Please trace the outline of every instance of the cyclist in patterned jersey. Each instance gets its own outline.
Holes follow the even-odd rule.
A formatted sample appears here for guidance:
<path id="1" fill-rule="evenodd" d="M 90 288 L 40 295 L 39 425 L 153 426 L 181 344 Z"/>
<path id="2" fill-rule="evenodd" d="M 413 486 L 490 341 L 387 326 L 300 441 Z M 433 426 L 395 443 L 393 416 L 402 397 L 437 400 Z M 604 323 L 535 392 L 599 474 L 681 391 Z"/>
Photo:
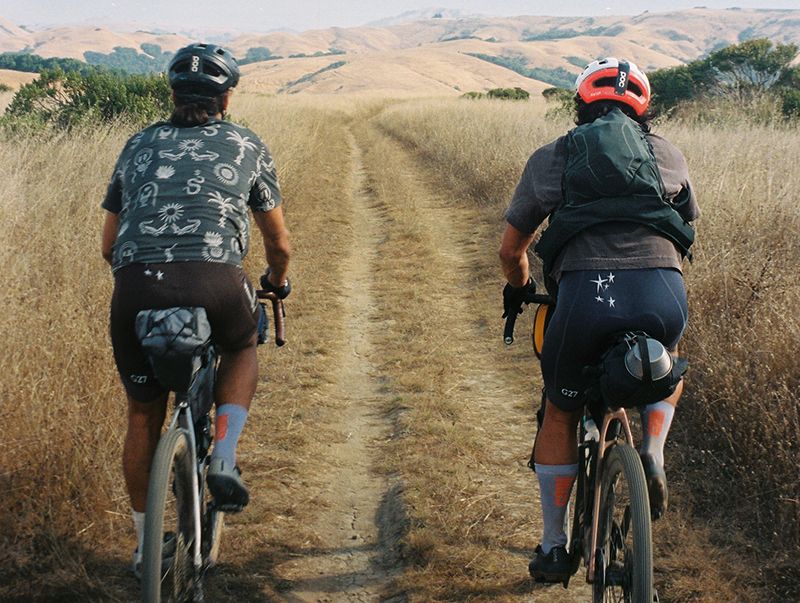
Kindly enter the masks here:
<path id="1" fill-rule="evenodd" d="M 675 352 L 687 320 L 687 302 L 680 264 L 693 236 L 689 223 L 700 215 L 683 154 L 669 142 L 649 131 L 647 111 L 651 93 L 647 76 L 632 63 L 609 58 L 590 63 L 576 81 L 576 125 L 586 128 L 588 124 L 623 123 L 634 136 L 642 137 L 650 151 L 643 161 L 654 165 L 648 217 L 658 214 L 668 226 L 660 230 L 644 215 L 612 216 L 615 201 L 624 200 L 634 212 L 643 211 L 642 196 L 616 197 L 602 209 L 594 202 L 595 214 L 570 213 L 571 223 L 563 220 L 568 199 L 576 198 L 566 171 L 568 164 L 568 136 L 561 137 L 534 152 L 527 163 L 508 210 L 500 252 L 501 263 L 508 282 L 504 290 L 505 313 L 521 311 L 521 301 L 531 285 L 527 252 L 540 225 L 549 216 L 549 232 L 562 233 L 546 255 L 545 233 L 535 248 L 544 259 L 548 288 L 557 289 L 558 302 L 546 332 L 540 357 L 546 397 L 544 419 L 537 436 L 533 460 L 539 484 L 544 528 L 542 539 L 528 570 L 538 580 L 561 582 L 570 574 L 563 518 L 577 472 L 576 430 L 583 406 L 581 395 L 588 385 L 583 368 L 597 363 L 612 334 L 627 330 L 644 330 Z M 643 443 L 640 452 L 647 479 L 652 516 L 658 519 L 667 507 L 667 484 L 664 469 L 664 444 L 682 388 L 682 382 L 668 399 L 642 407 Z M 604 163 L 589 171 L 603 178 Z M 581 203 L 569 208 L 580 211 Z"/>
<path id="2" fill-rule="evenodd" d="M 218 503 L 230 507 L 244 507 L 250 499 L 236 463 L 236 446 L 246 420 L 259 375 L 256 351 L 258 311 L 257 297 L 241 266 L 249 244 L 249 209 L 260 232 L 268 263 L 264 285 L 283 299 L 291 290 L 287 275 L 290 247 L 281 206 L 282 201 L 274 163 L 267 148 L 254 132 L 223 119 L 240 72 L 232 53 L 214 44 L 193 44 L 178 51 L 169 66 L 168 77 L 173 90 L 174 110 L 170 120 L 154 124 L 130 137 L 117 162 L 102 207 L 107 211 L 102 236 L 102 254 L 113 270 L 115 284 L 110 313 L 110 328 L 115 360 L 128 400 L 128 427 L 123 450 L 123 471 L 132 506 L 139 547 L 134 554 L 134 571 L 139 563 L 150 469 L 165 417 L 168 392 L 156 381 L 134 331 L 135 318 L 140 309 L 188 306 L 205 307 L 220 357 L 215 394 L 216 411 L 215 442 L 208 471 L 208 487 Z"/>

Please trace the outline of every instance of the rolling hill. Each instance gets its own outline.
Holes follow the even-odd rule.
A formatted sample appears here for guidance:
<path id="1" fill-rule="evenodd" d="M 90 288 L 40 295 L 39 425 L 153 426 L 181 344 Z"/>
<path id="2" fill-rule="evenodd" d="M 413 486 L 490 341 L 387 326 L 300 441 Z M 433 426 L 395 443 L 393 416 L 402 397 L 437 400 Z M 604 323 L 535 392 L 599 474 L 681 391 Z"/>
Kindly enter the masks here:
<path id="1" fill-rule="evenodd" d="M 395 95 L 450 95 L 469 90 L 519 86 L 535 93 L 548 86 L 568 83 L 586 62 L 598 56 L 611 55 L 629 57 L 648 70 L 675 65 L 698 58 L 724 46 L 752 38 L 767 37 L 779 43 L 800 43 L 800 10 L 716 10 L 698 8 L 676 12 L 582 18 L 525 16 L 502 18 L 475 16 L 462 17 L 455 13 L 412 13 L 363 27 L 236 35 L 226 44 L 241 58 L 252 49 L 276 59 L 254 63 L 245 67 L 244 89 L 273 93 L 354 93 L 367 92 Z M 0 19 L 0 51 L 24 51 L 46 56 L 72 57 L 84 60 L 86 51 L 110 53 L 117 47 L 141 50 L 143 45 L 154 45 L 171 52 L 191 40 L 181 33 L 111 31 L 102 27 L 59 27 L 32 32 Z"/>
<path id="2" fill-rule="evenodd" d="M 0 69 L 0 83 L 15 90 L 25 84 L 30 82 L 36 78 L 36 74 L 22 72 L 4 69 Z"/>

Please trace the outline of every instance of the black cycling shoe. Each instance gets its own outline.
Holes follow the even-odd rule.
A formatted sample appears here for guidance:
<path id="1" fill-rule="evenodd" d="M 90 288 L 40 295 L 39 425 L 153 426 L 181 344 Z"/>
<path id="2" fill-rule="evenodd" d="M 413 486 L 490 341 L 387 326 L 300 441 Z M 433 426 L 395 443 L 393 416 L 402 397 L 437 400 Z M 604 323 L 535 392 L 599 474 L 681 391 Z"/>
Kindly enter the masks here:
<path id="1" fill-rule="evenodd" d="M 652 520 L 656 520 L 663 516 L 668 506 L 668 491 L 666 475 L 663 466 L 656 463 L 654 458 L 648 454 L 641 454 L 640 457 L 644 469 L 648 490 L 651 514 Z"/>
<path id="2" fill-rule="evenodd" d="M 241 473 L 238 466 L 229 466 L 222 458 L 212 458 L 207 471 L 207 481 L 208 487 L 214 499 L 215 508 L 224 512 L 238 512 L 249 503 L 249 493 L 241 478 Z"/>
<path id="3" fill-rule="evenodd" d="M 549 553 L 545 555 L 540 544 L 536 549 L 534 558 L 530 562 L 528 567 L 530 575 L 536 582 L 543 583 L 564 583 L 568 582 L 572 574 L 572 563 L 565 546 L 556 546 L 551 549 Z"/>

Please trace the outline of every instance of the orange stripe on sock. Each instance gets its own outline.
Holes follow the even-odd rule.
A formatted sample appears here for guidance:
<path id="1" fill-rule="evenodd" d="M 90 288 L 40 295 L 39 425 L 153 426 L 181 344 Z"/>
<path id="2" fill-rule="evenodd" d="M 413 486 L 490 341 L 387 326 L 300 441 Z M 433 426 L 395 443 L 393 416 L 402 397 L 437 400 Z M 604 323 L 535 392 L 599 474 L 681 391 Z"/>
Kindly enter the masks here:
<path id="1" fill-rule="evenodd" d="M 660 436 L 665 420 L 665 413 L 661 410 L 656 410 L 648 413 L 647 416 L 648 432 L 650 436 L 656 437 Z"/>
<path id="2" fill-rule="evenodd" d="M 216 431 L 215 435 L 217 441 L 222 441 L 226 437 L 228 428 L 228 415 L 223 415 L 216 418 Z"/>
<path id="3" fill-rule="evenodd" d="M 573 476 L 557 476 L 555 479 L 555 484 L 554 503 L 556 507 L 563 508 L 568 504 L 572 487 L 575 477 Z"/>

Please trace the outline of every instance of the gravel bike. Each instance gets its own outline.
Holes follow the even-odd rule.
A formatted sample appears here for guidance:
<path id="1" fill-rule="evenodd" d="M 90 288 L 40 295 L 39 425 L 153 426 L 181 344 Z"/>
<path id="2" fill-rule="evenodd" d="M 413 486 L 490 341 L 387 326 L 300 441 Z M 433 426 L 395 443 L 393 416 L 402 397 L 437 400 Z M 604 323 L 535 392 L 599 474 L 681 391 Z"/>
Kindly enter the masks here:
<path id="1" fill-rule="evenodd" d="M 203 601 L 203 577 L 217 561 L 225 513 L 242 509 L 216 505 L 206 490 L 205 477 L 210 458 L 209 452 L 213 439 L 210 413 L 219 354 L 211 340 L 211 329 L 204 309 L 180 307 L 161 310 L 142 310 L 136 318 L 137 332 L 158 380 L 175 393 L 175 409 L 168 428 L 159 441 L 152 464 L 146 507 L 142 568 L 142 600 L 146 603 L 174 602 L 178 603 Z M 282 301 L 273 292 L 257 291 L 258 299 L 272 302 L 276 346 L 284 345 L 284 310 Z M 264 303 L 260 303 L 259 344 L 267 341 L 268 322 Z"/>
<path id="2" fill-rule="evenodd" d="M 569 510 L 565 520 L 569 541 L 567 546 L 572 564 L 572 575 L 577 573 L 582 560 L 587 569 L 586 580 L 592 587 L 594 603 L 651 603 L 659 601 L 653 583 L 652 535 L 651 515 L 645 474 L 635 443 L 625 408 L 611 408 L 595 389 L 583 393 L 585 400 L 584 415 L 576 432 L 579 469 Z M 555 302 L 549 295 L 529 294 L 523 304 L 539 304 L 533 322 L 533 345 L 538 358 L 545 330 Z M 504 340 L 507 346 L 514 342 L 514 326 L 518 313 L 511 311 L 505 321 Z M 541 407 L 537 413 L 537 421 L 540 428 L 544 415 L 544 393 Z M 567 578 L 562 584 L 566 589 L 571 578 Z M 533 468 L 533 454 L 529 465 Z"/>

